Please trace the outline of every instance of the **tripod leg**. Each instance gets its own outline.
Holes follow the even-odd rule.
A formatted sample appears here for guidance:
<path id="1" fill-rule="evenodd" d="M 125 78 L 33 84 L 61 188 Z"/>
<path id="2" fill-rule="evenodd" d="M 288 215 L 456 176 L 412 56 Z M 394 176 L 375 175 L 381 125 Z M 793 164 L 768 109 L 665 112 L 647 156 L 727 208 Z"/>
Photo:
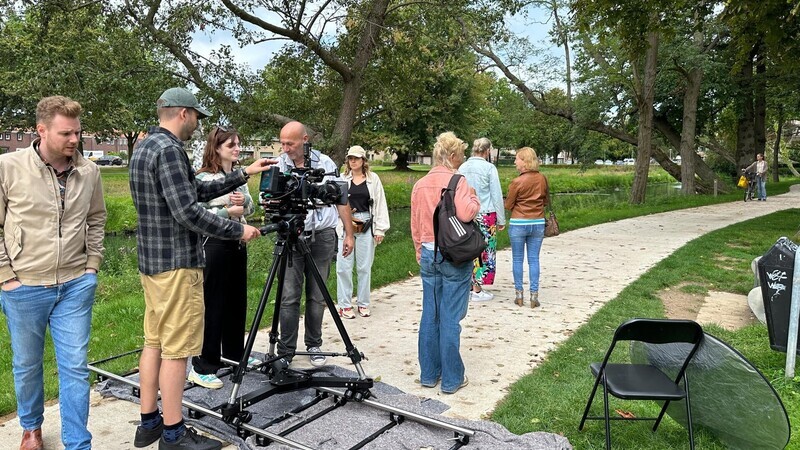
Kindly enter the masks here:
<path id="1" fill-rule="evenodd" d="M 343 324 L 342 320 L 339 316 L 334 302 L 327 288 L 325 280 L 322 277 L 318 267 L 313 259 L 309 246 L 303 239 L 299 239 L 297 243 L 297 248 L 301 253 L 305 259 L 306 267 L 310 268 L 310 272 L 319 287 L 324 299 L 346 348 L 347 354 L 349 356 L 357 371 L 360 379 L 367 379 L 366 375 L 360 363 L 363 358 L 353 344 Z"/>
<path id="2" fill-rule="evenodd" d="M 279 268 L 285 269 L 285 259 L 284 255 L 286 251 L 287 245 L 285 241 L 280 239 L 276 242 L 273 254 L 273 259 L 261 298 L 250 329 L 241 361 L 230 377 L 234 384 L 229 399 L 229 404 L 234 404 L 238 396 L 238 394 L 248 361 L 248 358 L 252 350 L 264 311 L 269 300 L 269 294 Z M 277 318 L 278 314 L 277 307 L 273 317 Z M 279 293 L 280 291 L 280 281 L 279 279 Z"/>

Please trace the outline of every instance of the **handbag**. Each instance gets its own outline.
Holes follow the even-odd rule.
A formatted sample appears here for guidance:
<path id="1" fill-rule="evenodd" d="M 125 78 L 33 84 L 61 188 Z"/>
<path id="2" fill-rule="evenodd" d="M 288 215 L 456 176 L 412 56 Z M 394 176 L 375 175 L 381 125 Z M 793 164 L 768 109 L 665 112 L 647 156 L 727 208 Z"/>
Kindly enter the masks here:
<path id="1" fill-rule="evenodd" d="M 546 214 L 545 220 L 545 224 L 544 237 L 549 237 L 558 236 L 560 232 L 558 221 L 556 215 L 552 206 L 552 197 L 549 188 L 549 183 L 546 178 L 545 178 L 549 202 L 550 203 L 548 212 Z"/>
<path id="2" fill-rule="evenodd" d="M 558 221 L 556 215 L 554 211 L 550 210 L 548 214 L 545 218 L 545 227 L 544 236 L 549 237 L 558 236 L 560 232 L 559 227 Z"/>
<path id="3" fill-rule="evenodd" d="M 352 220 L 352 224 L 354 232 L 355 233 L 360 233 L 364 232 L 365 228 L 365 222 L 359 219 L 353 218 Z"/>
<path id="4" fill-rule="evenodd" d="M 737 184 L 738 187 L 742 188 L 746 188 L 748 183 L 747 178 L 743 175 L 742 175 L 739 180 Z"/>

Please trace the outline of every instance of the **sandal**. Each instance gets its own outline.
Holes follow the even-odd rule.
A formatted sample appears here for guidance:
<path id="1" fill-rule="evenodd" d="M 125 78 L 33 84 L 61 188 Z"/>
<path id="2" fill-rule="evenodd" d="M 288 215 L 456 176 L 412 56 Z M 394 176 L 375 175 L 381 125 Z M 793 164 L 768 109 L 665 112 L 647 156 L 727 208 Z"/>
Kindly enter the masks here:
<path id="1" fill-rule="evenodd" d="M 369 317 L 371 313 L 370 314 L 370 309 L 367 307 L 358 306 L 358 312 L 361 317 Z"/>
<path id="2" fill-rule="evenodd" d="M 347 307 L 349 308 L 339 308 L 339 313 L 340 317 L 347 319 L 355 319 L 355 315 L 352 307 Z"/>

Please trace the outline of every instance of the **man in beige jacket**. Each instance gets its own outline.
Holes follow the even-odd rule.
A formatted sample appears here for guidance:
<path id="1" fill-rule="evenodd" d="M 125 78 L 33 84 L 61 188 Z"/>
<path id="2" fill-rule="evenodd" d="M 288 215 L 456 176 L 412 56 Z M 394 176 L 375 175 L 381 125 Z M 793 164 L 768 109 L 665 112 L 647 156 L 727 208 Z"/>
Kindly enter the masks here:
<path id="1" fill-rule="evenodd" d="M 49 324 L 58 367 L 62 443 L 67 450 L 91 449 L 91 435 L 87 429 L 89 402 L 87 355 L 95 290 L 97 286 L 97 272 L 102 261 L 104 229 L 106 214 L 99 170 L 95 164 L 85 159 L 77 150 L 81 135 L 80 104 L 66 97 L 56 96 L 42 99 L 37 106 L 36 114 L 38 139 L 29 148 L 0 156 L 0 284 L 0 301 L 11 339 L 13 371 L 19 421 L 24 431 L 20 450 L 43 449 L 41 433 L 44 408 L 43 363 L 45 331 Z"/>

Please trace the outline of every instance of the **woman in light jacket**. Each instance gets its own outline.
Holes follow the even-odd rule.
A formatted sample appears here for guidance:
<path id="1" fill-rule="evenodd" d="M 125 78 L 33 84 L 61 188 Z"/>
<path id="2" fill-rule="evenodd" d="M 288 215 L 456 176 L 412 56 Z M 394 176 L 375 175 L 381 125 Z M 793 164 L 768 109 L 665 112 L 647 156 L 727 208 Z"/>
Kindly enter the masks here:
<path id="1" fill-rule="evenodd" d="M 763 153 L 756 154 L 756 160 L 746 168 L 743 170 L 746 172 L 752 172 L 756 174 L 758 201 L 766 201 L 766 174 L 768 170 L 768 165 L 764 158 Z"/>
<path id="2" fill-rule="evenodd" d="M 509 235 L 512 251 L 512 268 L 516 294 L 515 303 L 519 306 L 523 306 L 524 302 L 523 279 L 523 259 L 527 247 L 527 259 L 529 272 L 530 308 L 540 307 L 539 296 L 539 276 L 540 272 L 539 255 L 544 235 L 545 222 L 544 215 L 545 208 L 549 203 L 547 178 L 539 172 L 539 161 L 535 151 L 529 147 L 524 147 L 517 151 L 515 165 L 520 175 L 511 182 L 505 202 L 505 208 L 511 211 L 509 226 Z"/>
<path id="3" fill-rule="evenodd" d="M 474 261 L 472 284 L 472 291 L 470 297 L 471 301 L 486 301 L 493 299 L 493 295 L 481 287 L 493 284 L 496 271 L 496 261 L 497 231 L 502 231 L 505 227 L 505 213 L 501 187 L 497 168 L 489 161 L 490 154 L 493 149 L 491 141 L 486 138 L 479 138 L 474 141 L 472 149 L 472 155 L 458 170 L 465 176 L 470 186 L 475 189 L 481 203 L 481 209 L 477 219 L 487 244 L 486 250 Z"/>
<path id="4" fill-rule="evenodd" d="M 473 265 L 472 260 L 456 265 L 444 259 L 440 251 L 434 255 L 434 211 L 440 199 L 442 190 L 447 188 L 452 177 L 464 160 L 465 143 L 449 131 L 438 136 L 433 151 L 433 166 L 428 174 L 415 183 L 411 196 L 411 230 L 423 286 L 422 313 L 419 329 L 418 356 L 421 371 L 419 381 L 423 387 L 434 388 L 441 379 L 441 393 L 451 394 L 467 385 L 468 381 L 460 351 L 461 321 L 467 312 Z M 457 218 L 466 222 L 474 220 L 480 209 L 480 202 L 474 191 L 463 177 L 458 183 L 454 197 Z"/>
<path id="5" fill-rule="evenodd" d="M 347 168 L 343 177 L 348 183 L 348 203 L 353 211 L 353 217 L 368 225 L 361 232 L 355 231 L 355 251 L 346 256 L 342 256 L 342 251 L 337 252 L 337 297 L 340 317 L 352 320 L 356 317 L 351 304 L 353 289 L 352 279 L 354 260 L 358 277 L 357 300 L 357 312 L 362 317 L 368 317 L 372 314 L 369 308 L 370 298 L 371 269 L 374 259 L 375 247 L 383 241 L 386 232 L 390 227 L 387 204 L 381 181 L 377 174 L 370 170 L 365 151 L 361 146 L 352 146 L 347 153 Z M 339 229 L 339 236 L 342 232 L 340 224 Z"/>

